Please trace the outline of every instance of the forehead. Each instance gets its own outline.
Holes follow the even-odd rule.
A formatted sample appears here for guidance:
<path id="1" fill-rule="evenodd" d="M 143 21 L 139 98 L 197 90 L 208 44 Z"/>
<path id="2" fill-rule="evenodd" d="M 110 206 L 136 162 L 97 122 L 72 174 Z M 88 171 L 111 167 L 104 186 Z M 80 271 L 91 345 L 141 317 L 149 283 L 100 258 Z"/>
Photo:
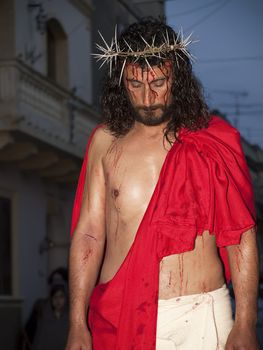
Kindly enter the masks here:
<path id="1" fill-rule="evenodd" d="M 172 74 L 172 67 L 171 62 L 167 61 L 162 64 L 163 65 L 157 66 L 158 65 L 151 66 L 151 68 L 147 66 L 143 68 L 138 64 L 134 63 L 127 64 L 124 70 L 124 78 L 128 79 L 143 80 L 147 79 L 146 80 L 150 81 L 163 78 L 169 78 Z"/>

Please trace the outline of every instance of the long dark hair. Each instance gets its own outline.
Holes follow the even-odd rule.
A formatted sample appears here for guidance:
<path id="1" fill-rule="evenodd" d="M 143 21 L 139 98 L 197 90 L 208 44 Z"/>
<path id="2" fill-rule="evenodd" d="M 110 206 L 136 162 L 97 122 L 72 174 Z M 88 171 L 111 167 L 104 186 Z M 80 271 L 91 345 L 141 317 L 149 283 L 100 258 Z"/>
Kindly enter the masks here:
<path id="1" fill-rule="evenodd" d="M 167 125 L 163 133 L 169 141 L 169 134 L 172 134 L 176 139 L 176 133 L 181 127 L 185 127 L 191 130 L 196 130 L 202 128 L 207 127 L 210 116 L 203 95 L 202 87 L 198 80 L 192 72 L 192 66 L 188 57 L 181 52 L 179 58 L 173 51 L 166 53 L 165 60 L 172 62 L 173 82 L 171 90 L 173 96 L 173 100 L 167 111 L 169 116 Z M 114 136 L 119 137 L 128 133 L 135 123 L 134 113 L 131 112 L 133 108 L 131 104 L 125 87 L 123 81 L 119 84 L 119 80 L 123 63 L 123 59 L 118 56 L 117 63 L 113 65 L 111 78 L 108 71 L 103 85 L 101 102 L 102 106 L 104 122 L 106 126 Z M 147 42 L 151 43 L 155 35 L 155 45 L 160 46 L 164 41 L 164 35 L 168 35 L 170 40 L 176 39 L 177 35 L 170 26 L 159 20 L 147 18 L 133 24 L 128 27 L 120 36 L 118 41 L 121 49 L 127 51 L 127 42 L 134 51 L 143 50 L 145 47 L 145 43 L 141 37 L 143 37 Z M 161 66 L 164 61 L 156 57 L 152 57 L 148 60 L 152 66 L 156 65 Z M 146 65 L 146 61 L 142 58 L 136 62 L 144 69 Z M 128 59 L 127 63 L 132 62 L 132 59 Z"/>

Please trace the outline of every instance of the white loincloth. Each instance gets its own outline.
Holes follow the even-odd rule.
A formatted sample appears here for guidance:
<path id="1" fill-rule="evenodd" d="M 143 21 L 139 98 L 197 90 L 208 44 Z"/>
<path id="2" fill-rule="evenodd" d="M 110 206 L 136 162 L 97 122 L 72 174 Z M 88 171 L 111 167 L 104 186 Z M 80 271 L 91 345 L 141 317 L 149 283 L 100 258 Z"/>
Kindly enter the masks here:
<path id="1" fill-rule="evenodd" d="M 225 286 L 211 292 L 183 296 L 165 300 L 159 298 L 158 307 L 157 329 L 156 350 L 224 350 L 228 335 L 232 328 L 233 324 L 232 313 L 229 294 L 227 287 Z"/>

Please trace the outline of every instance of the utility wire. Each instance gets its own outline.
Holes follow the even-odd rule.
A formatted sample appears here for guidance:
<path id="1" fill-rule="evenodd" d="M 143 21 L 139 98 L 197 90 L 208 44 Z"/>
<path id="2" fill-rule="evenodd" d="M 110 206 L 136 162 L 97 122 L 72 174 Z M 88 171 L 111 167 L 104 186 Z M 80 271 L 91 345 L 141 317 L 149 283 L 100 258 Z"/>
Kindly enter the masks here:
<path id="1" fill-rule="evenodd" d="M 165 0 L 153 0 L 151 1 L 142 1 L 134 2 L 134 6 L 135 5 L 139 4 L 138 5 L 146 4 L 157 3 L 164 4 Z"/>
<path id="2" fill-rule="evenodd" d="M 252 111 L 240 112 L 240 115 L 243 115 L 248 117 L 251 116 L 263 117 L 263 110 L 259 110 L 257 111 Z"/>
<path id="3" fill-rule="evenodd" d="M 240 104 L 238 105 L 242 108 L 254 108 L 255 106 L 258 107 L 263 107 L 263 103 L 250 103 L 248 104 Z M 233 102 L 232 104 L 228 103 L 219 103 L 220 106 L 228 107 L 232 107 L 234 106 Z"/>
<path id="4" fill-rule="evenodd" d="M 140 18 L 140 17 L 137 12 L 132 9 L 130 5 L 129 5 L 123 0 L 118 0 L 119 3 L 122 4 L 123 7 L 137 20 L 141 19 Z"/>
<path id="5" fill-rule="evenodd" d="M 258 61 L 262 61 L 263 59 L 263 55 L 261 56 L 256 56 L 238 57 L 221 58 L 211 59 L 198 59 L 197 62 L 202 63 L 220 63 L 227 62 L 244 61 L 251 61 L 249 60 Z"/>
<path id="6" fill-rule="evenodd" d="M 181 12 L 175 13 L 170 15 L 169 17 L 174 17 L 187 15 L 192 13 L 197 12 L 203 9 L 205 9 L 213 5 L 218 4 L 218 0 L 216 0 L 195 8 L 192 8 L 192 9 Z"/>
<path id="7" fill-rule="evenodd" d="M 167 2 L 176 1 L 178 0 L 154 0 L 150 1 L 142 1 L 134 2 L 134 5 L 140 4 L 138 5 L 145 4 L 158 3 L 163 4 Z"/>
<path id="8" fill-rule="evenodd" d="M 239 115 L 244 115 L 248 116 L 255 115 L 261 115 L 263 118 L 263 110 L 258 110 L 256 111 L 242 111 L 240 112 L 239 110 Z M 229 111 L 228 109 L 227 113 L 235 113 L 235 111 Z"/>
<path id="9" fill-rule="evenodd" d="M 220 4 L 217 8 L 213 10 L 206 15 L 201 18 L 201 19 L 194 23 L 189 27 L 185 29 L 186 32 L 191 30 L 197 26 L 201 24 L 208 19 L 218 12 L 230 2 L 232 0 L 225 0 L 224 2 Z"/>

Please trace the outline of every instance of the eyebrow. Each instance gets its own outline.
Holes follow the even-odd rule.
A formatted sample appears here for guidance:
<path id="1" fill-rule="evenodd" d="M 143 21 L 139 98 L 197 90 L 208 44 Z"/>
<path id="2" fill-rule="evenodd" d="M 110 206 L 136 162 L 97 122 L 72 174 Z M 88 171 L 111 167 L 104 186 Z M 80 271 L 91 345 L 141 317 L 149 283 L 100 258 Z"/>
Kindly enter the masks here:
<path id="1" fill-rule="evenodd" d="M 150 83 L 162 80 L 166 80 L 168 78 L 164 77 L 159 77 L 157 78 L 152 80 Z M 141 83 L 143 82 L 136 79 L 130 78 L 126 78 L 127 81 L 132 82 L 136 82 Z"/>
<path id="2" fill-rule="evenodd" d="M 140 83 L 142 82 L 136 79 L 130 78 L 126 78 L 127 81 L 132 82 L 136 82 Z"/>
<path id="3" fill-rule="evenodd" d="M 151 83 L 154 82 L 168 79 L 165 77 L 159 77 L 157 78 L 152 80 Z"/>

